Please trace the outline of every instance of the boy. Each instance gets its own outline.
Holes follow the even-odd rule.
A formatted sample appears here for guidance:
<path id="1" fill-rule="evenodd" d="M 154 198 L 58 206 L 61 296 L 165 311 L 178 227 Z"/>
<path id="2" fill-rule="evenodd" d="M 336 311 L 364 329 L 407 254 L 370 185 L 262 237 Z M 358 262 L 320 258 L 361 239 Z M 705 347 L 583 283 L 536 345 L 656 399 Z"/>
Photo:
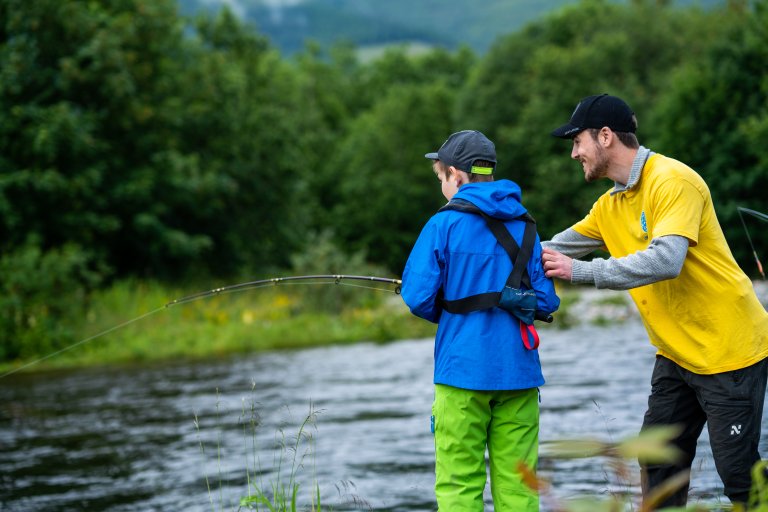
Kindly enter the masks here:
<path id="1" fill-rule="evenodd" d="M 508 180 L 493 181 L 493 172 L 496 166 L 495 146 L 481 132 L 467 130 L 452 134 L 436 153 L 427 153 L 449 204 L 428 221 L 418 238 L 405 266 L 402 289 L 403 299 L 415 315 L 438 324 L 435 346 L 433 424 L 436 456 L 436 495 L 439 511 L 483 511 L 483 491 L 486 483 L 485 450 L 489 453 L 492 497 L 496 511 L 538 511 L 538 495 L 523 482 L 518 466 L 521 462 L 533 471 L 537 464 L 539 412 L 538 389 L 544 382 L 537 350 L 538 338 L 532 326 L 532 318 L 524 322 L 508 310 L 498 307 L 498 297 L 513 269 L 512 259 L 490 228 L 494 222 L 514 238 L 520 253 L 531 250 L 527 264 L 518 265 L 536 308 L 545 315 L 555 311 L 559 304 L 552 281 L 545 277 L 541 262 L 541 247 L 534 228 L 526 245 L 524 233 L 527 225 L 535 226 L 520 202 L 521 192 L 518 185 Z M 496 303 L 479 308 L 456 306 L 491 297 Z"/>

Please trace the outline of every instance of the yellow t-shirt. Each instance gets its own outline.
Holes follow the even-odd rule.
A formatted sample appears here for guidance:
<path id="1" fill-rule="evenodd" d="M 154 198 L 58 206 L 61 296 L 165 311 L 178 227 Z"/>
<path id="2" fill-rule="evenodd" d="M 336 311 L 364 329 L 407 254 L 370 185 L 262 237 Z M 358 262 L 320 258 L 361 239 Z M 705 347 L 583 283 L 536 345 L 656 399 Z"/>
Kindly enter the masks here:
<path id="1" fill-rule="evenodd" d="M 653 345 L 659 349 L 657 353 L 698 374 L 712 374 L 743 368 L 768 357 L 768 314 L 757 298 L 751 282 L 734 260 L 717 219 L 707 185 L 697 173 L 682 163 L 656 153 L 647 160 L 637 184 L 629 190 L 611 195 L 609 190 L 599 198 L 587 216 L 572 228 L 580 234 L 603 241 L 611 256 L 618 258 L 646 249 L 653 238 L 669 235 L 683 236 L 689 240 L 689 249 L 680 274 L 677 278 L 662 281 L 630 290 Z"/>

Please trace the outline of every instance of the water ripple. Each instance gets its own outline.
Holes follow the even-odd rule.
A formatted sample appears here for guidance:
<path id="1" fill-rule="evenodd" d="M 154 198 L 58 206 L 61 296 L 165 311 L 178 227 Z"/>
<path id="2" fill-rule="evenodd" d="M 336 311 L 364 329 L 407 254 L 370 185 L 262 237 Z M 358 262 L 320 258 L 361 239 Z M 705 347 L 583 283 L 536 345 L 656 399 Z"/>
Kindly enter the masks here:
<path id="1" fill-rule="evenodd" d="M 270 484 L 279 468 L 289 471 L 297 457 L 302 492 L 307 499 L 316 481 L 324 498 L 335 510 L 419 511 L 434 510 L 434 453 L 429 424 L 432 396 L 432 340 L 405 340 L 386 344 L 365 343 L 291 351 L 279 351 L 204 362 L 12 375 L 0 381 L 0 510 L 11 512 L 33 510 L 59 511 L 100 510 L 139 512 L 154 510 L 208 511 L 212 508 L 236 509 L 239 498 L 248 494 L 246 470 L 254 481 Z M 632 322 L 613 327 L 578 326 L 570 330 L 542 329 L 541 358 L 547 384 L 541 388 L 541 442 L 584 436 L 614 440 L 637 433 L 645 410 L 654 355 L 640 323 Z M 637 465 L 629 461 L 630 481 L 620 482 L 603 460 L 557 460 L 542 456 L 540 474 L 552 481 L 552 495 L 542 500 L 542 510 L 552 509 L 555 501 L 582 494 L 637 494 Z M 691 486 L 705 500 L 722 495 L 705 434 L 701 438 Z M 317 413 L 316 424 L 308 424 L 297 446 L 297 429 L 311 411 Z"/>

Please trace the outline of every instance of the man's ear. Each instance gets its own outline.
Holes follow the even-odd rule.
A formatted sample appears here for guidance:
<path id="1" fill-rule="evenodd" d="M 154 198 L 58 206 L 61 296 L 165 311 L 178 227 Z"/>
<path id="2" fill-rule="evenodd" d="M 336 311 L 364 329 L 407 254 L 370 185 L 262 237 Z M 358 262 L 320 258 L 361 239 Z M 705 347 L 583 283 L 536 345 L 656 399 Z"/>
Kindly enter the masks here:
<path id="1" fill-rule="evenodd" d="M 607 127 L 603 127 L 598 134 L 598 141 L 602 146 L 607 148 L 609 146 L 614 142 L 615 137 L 615 133 L 611 129 Z"/>

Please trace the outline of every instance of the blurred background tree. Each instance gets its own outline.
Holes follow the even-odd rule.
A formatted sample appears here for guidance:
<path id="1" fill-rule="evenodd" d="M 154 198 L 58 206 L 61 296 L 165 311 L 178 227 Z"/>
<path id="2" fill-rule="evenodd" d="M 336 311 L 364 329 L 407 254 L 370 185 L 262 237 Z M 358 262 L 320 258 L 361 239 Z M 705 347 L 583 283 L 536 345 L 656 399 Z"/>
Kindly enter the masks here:
<path id="1" fill-rule="evenodd" d="M 700 52 L 685 61 L 671 75 L 664 94 L 660 96 L 649 120 L 655 130 L 653 144 L 697 170 L 708 183 L 719 219 L 733 252 L 741 266 L 754 276 L 755 267 L 746 234 L 738 217 L 737 205 L 768 213 L 768 157 L 764 148 L 768 125 L 768 2 L 757 2 L 752 11 L 742 2 L 732 2 L 716 22 L 719 36 Z M 766 232 L 766 225 L 747 217 L 748 225 L 759 254 L 765 259 L 768 245 L 760 234 Z"/>
<path id="2" fill-rule="evenodd" d="M 265 36 L 228 9 L 190 17 L 180 15 L 176 0 L 0 0 L 0 255 L 7 308 L 0 337 L 1 357 L 8 358 L 24 353 L 18 341 L 45 317 L 51 332 L 58 317 L 76 315 L 92 289 L 118 279 L 137 277 L 177 283 L 189 280 L 255 278 L 291 270 L 298 256 L 310 254 L 320 241 L 340 255 L 362 256 L 398 276 L 423 223 L 444 202 L 425 153 L 438 147 L 452 131 L 471 128 L 482 130 L 497 143 L 500 177 L 517 181 L 545 239 L 580 218 L 608 183 L 584 184 L 580 166 L 569 158 L 570 144 L 548 135 L 585 95 L 606 92 L 624 97 L 638 114 L 640 143 L 692 166 L 708 181 L 725 234 L 738 261 L 751 277 L 757 274 L 735 206 L 768 211 L 768 157 L 762 147 L 768 133 L 768 0 L 730 1 L 706 8 L 646 0 L 618 3 L 605 0 L 580 0 L 500 37 L 481 55 L 456 41 L 450 49 L 397 46 L 365 60 L 349 42 L 327 46 L 311 43 L 286 58 Z M 757 224 L 752 237 L 761 256 L 768 252 L 764 226 Z M 63 289 L 72 290 L 72 304 L 54 306 Z M 45 270 L 45 280 L 34 275 L 35 266 Z"/>
<path id="3" fill-rule="evenodd" d="M 646 121 L 654 116 L 655 105 L 667 92 L 672 71 L 699 54 L 725 31 L 728 24 L 711 12 L 658 6 L 656 2 L 637 1 L 628 6 L 601 0 L 586 0 L 562 10 L 520 32 L 499 40 L 479 66 L 460 98 L 461 116 L 496 140 L 503 175 L 522 185 L 525 201 L 537 220 L 541 234 L 546 238 L 569 226 L 585 214 L 599 195 L 610 186 L 605 181 L 585 185 L 580 164 L 570 159 L 571 143 L 549 136 L 552 130 L 566 121 L 580 98 L 606 92 L 626 99 L 638 116 L 640 142 L 659 152 L 668 152 L 667 148 L 654 146 L 652 137 L 658 130 L 657 125 Z"/>

